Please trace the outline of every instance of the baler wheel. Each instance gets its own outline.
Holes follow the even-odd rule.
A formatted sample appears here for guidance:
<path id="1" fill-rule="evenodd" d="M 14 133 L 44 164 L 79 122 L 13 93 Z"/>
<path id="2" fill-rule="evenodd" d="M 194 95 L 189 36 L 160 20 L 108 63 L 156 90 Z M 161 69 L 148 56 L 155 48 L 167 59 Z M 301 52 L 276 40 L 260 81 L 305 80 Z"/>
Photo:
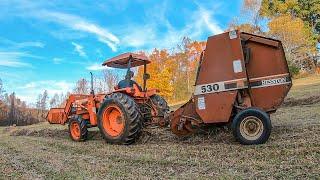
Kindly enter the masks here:
<path id="1" fill-rule="evenodd" d="M 257 144 L 261 144 L 265 143 L 268 139 L 270 135 L 271 131 L 272 128 L 270 119 L 268 114 L 265 112 L 259 109 L 255 108 L 248 108 L 238 113 L 235 117 L 233 121 L 231 126 L 232 128 L 233 134 L 237 140 L 238 141 L 242 144 L 247 145 Z"/>
<path id="2" fill-rule="evenodd" d="M 72 140 L 75 141 L 80 142 L 78 141 L 83 141 L 87 140 L 88 135 L 88 131 L 86 126 L 86 122 L 79 116 L 73 116 L 69 121 L 69 133 Z"/>
<path id="3" fill-rule="evenodd" d="M 133 99 L 125 94 L 121 93 L 114 93 L 106 97 L 106 98 L 101 105 L 98 112 L 98 126 L 103 137 L 107 142 L 117 144 L 126 144 L 126 145 L 134 143 L 137 140 L 141 133 L 142 127 L 142 117 L 138 108 L 138 106 Z"/>

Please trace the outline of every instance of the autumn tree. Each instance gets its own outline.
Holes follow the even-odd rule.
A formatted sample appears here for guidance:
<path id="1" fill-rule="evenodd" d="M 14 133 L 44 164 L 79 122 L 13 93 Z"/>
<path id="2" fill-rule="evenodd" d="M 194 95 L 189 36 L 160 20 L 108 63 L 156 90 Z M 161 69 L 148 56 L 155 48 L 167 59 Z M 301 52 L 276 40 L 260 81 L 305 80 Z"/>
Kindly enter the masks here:
<path id="1" fill-rule="evenodd" d="M 312 30 L 312 32 L 316 34 L 320 40 L 319 36 L 320 34 L 320 0 L 262 0 L 261 8 L 260 13 L 262 15 L 271 18 L 287 14 L 289 14 L 293 17 L 299 18 L 305 22 Z"/>
<path id="2" fill-rule="evenodd" d="M 13 125 L 13 124 L 15 117 L 15 111 L 16 113 L 15 108 L 16 110 L 15 103 L 15 94 L 13 91 L 12 95 L 11 93 L 9 97 L 10 99 L 10 105 L 9 120 L 9 125 Z"/>
<path id="3" fill-rule="evenodd" d="M 171 57 L 171 70 L 173 74 L 174 99 L 179 100 L 183 100 L 188 99 L 193 91 L 195 82 L 196 71 L 198 66 L 199 59 L 202 52 L 205 48 L 205 42 L 201 42 L 193 41 L 188 38 L 183 38 L 182 42 L 177 46 L 177 50 Z"/>
<path id="4" fill-rule="evenodd" d="M 48 98 L 48 94 L 47 90 L 44 90 L 43 93 L 40 93 L 37 98 L 36 103 L 37 115 L 37 119 L 40 119 L 44 117 L 45 111 L 47 108 Z"/>
<path id="5" fill-rule="evenodd" d="M 167 99 L 172 99 L 173 91 L 172 83 L 171 79 L 172 75 L 170 71 L 168 70 L 170 65 L 168 59 L 169 61 L 169 53 L 165 50 L 160 50 L 154 49 L 152 53 L 149 55 L 149 59 L 153 62 L 147 66 L 148 72 L 151 76 L 149 80 L 147 82 L 147 88 L 155 88 L 160 90 L 160 95 L 166 98 Z M 139 84 L 143 84 L 143 67 L 138 68 L 138 74 L 136 77 L 137 81 Z"/>
<path id="6" fill-rule="evenodd" d="M 3 100 L 3 94 L 5 91 L 3 85 L 2 79 L 0 77 L 0 100 Z"/>
<path id="7" fill-rule="evenodd" d="M 228 30 L 234 29 L 238 29 L 242 31 L 265 36 L 277 39 L 283 41 L 284 48 L 290 68 L 290 71 L 294 74 L 297 72 L 302 71 L 313 72 L 315 68 L 315 61 L 317 56 L 316 43 L 317 37 L 319 33 L 316 27 L 318 26 L 319 20 L 320 0 L 312 0 L 308 1 L 300 0 L 244 0 L 239 17 L 240 17 L 241 21 L 235 19 L 231 22 Z M 268 30 L 266 27 L 267 24 Z"/>
<path id="8" fill-rule="evenodd" d="M 41 97 L 41 99 L 40 103 L 41 101 L 40 106 L 41 110 L 43 111 L 47 109 L 48 95 L 47 89 L 46 91 L 45 89 Z"/>
<path id="9" fill-rule="evenodd" d="M 51 98 L 49 102 L 50 106 L 50 108 L 54 108 L 59 106 L 61 104 L 59 95 L 56 93 L 55 93 L 52 98 Z"/>
<path id="10" fill-rule="evenodd" d="M 241 7 L 240 14 L 238 17 L 233 18 L 229 25 L 228 31 L 231 30 L 237 29 L 246 32 L 254 34 L 263 34 L 262 25 L 263 27 L 263 21 L 264 19 L 262 15 L 261 17 L 260 11 L 261 1 L 263 0 L 244 0 Z"/>
<path id="11" fill-rule="evenodd" d="M 76 85 L 73 91 L 74 93 L 81 94 L 89 94 L 90 89 L 90 85 L 88 81 L 86 79 L 82 78 L 76 82 Z"/>
<path id="12" fill-rule="evenodd" d="M 110 92 L 114 90 L 114 88 L 120 80 L 120 79 L 119 75 L 112 70 L 110 69 L 106 69 L 101 73 L 103 74 L 102 79 L 102 81 L 103 91 L 108 92 Z"/>
<path id="13" fill-rule="evenodd" d="M 1 94 L 0 105 L 0 125 L 14 125 L 12 124 L 21 125 L 26 125 L 35 123 L 39 122 L 39 119 L 31 113 L 33 110 L 28 108 L 26 102 L 21 100 L 22 99 L 18 98 L 14 92 L 10 94 L 6 93 L 2 93 L 4 92 L 3 84 L 0 78 L 0 90 Z M 41 101 L 39 99 L 39 106 Z M 41 94 L 41 98 L 42 96 L 44 94 Z"/>
<path id="14" fill-rule="evenodd" d="M 313 72 L 315 68 L 317 57 L 317 37 L 319 42 L 320 24 L 320 0 L 310 0 L 306 1 L 302 0 L 263 0 L 261 6 L 260 10 L 260 14 L 265 17 L 269 18 L 269 27 L 271 36 L 276 37 L 284 43 L 287 59 L 289 60 L 290 68 L 296 68 L 303 71 Z"/>
<path id="15" fill-rule="evenodd" d="M 315 43 L 310 30 L 306 27 L 304 23 L 300 18 L 296 18 L 289 15 L 282 15 L 271 20 L 268 25 L 269 29 L 269 35 L 273 37 L 282 41 L 287 59 L 289 61 L 289 65 L 298 67 L 298 68 L 303 70 L 310 71 L 315 68 L 313 61 L 313 57 L 316 52 Z"/>
<path id="16" fill-rule="evenodd" d="M 4 94 L 2 93 L 6 92 L 4 90 L 3 84 L 1 78 L 0 79 L 0 110 L 2 115 L 4 111 L 4 110 L 6 107 L 6 105 L 4 99 Z"/>
<path id="17" fill-rule="evenodd" d="M 40 110 L 41 109 L 41 105 L 42 93 L 41 93 L 39 94 L 38 94 L 35 106 L 36 106 L 36 109 Z"/>
<path id="18" fill-rule="evenodd" d="M 162 50 L 154 49 L 151 54 L 148 55 L 152 63 L 147 66 L 148 72 L 152 76 L 147 82 L 147 88 L 155 88 L 160 90 L 160 94 L 164 97 L 170 102 L 175 102 L 188 99 L 192 93 L 194 88 L 196 72 L 200 56 L 205 47 L 206 42 L 201 42 L 193 41 L 188 38 L 184 38 L 182 41 L 175 49 L 171 54 L 165 49 Z M 137 83 L 142 84 L 143 82 L 143 66 L 138 69 Z"/>

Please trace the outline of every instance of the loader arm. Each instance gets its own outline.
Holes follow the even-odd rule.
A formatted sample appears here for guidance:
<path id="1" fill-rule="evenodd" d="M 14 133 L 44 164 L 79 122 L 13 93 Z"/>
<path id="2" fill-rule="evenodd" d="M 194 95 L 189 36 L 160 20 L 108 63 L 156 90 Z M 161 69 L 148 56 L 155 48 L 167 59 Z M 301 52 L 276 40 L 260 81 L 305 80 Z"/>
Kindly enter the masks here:
<path id="1" fill-rule="evenodd" d="M 52 124 L 65 124 L 68 120 L 68 118 L 71 114 L 72 116 L 72 109 L 75 103 L 81 105 L 81 103 L 86 102 L 88 98 L 90 95 L 73 94 L 69 96 L 69 97 L 66 101 L 65 106 L 61 108 L 51 108 L 47 115 L 47 120 Z"/>

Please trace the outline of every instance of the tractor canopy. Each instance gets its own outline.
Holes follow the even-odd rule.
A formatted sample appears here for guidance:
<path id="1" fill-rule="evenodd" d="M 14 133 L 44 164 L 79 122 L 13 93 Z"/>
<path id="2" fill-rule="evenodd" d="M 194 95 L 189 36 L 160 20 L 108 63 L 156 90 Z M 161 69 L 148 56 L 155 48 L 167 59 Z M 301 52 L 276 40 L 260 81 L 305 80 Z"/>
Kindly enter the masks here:
<path id="1" fill-rule="evenodd" d="M 132 53 L 125 53 L 120 55 L 119 55 L 110 59 L 108 59 L 101 65 L 105 66 L 124 69 L 128 68 L 130 61 L 130 67 L 135 67 L 151 63 L 151 62 L 145 55 Z"/>

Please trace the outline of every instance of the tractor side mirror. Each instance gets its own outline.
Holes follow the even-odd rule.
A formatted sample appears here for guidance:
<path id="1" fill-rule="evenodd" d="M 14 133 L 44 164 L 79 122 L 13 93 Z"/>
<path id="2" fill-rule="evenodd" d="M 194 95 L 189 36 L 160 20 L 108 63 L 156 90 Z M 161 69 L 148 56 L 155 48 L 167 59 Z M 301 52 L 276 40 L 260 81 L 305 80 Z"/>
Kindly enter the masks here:
<path id="1" fill-rule="evenodd" d="M 146 73 L 143 75 L 143 79 L 146 80 L 150 79 L 150 74 Z"/>

